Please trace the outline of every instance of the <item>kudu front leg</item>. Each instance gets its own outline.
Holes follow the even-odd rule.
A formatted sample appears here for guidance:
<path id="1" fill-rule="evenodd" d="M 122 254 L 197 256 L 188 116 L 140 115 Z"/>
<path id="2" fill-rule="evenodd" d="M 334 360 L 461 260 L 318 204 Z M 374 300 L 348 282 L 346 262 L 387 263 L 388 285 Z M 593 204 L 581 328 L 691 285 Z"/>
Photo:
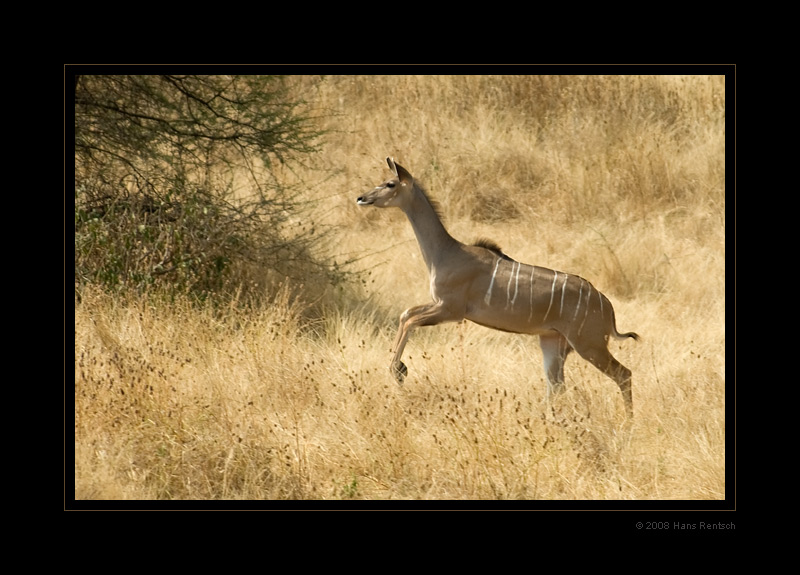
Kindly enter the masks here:
<path id="1" fill-rule="evenodd" d="M 410 334 L 416 327 L 433 325 L 457 319 L 443 306 L 442 301 L 430 304 L 416 306 L 407 310 L 401 315 L 397 334 L 394 345 L 394 355 L 390 367 L 390 372 L 400 385 L 402 384 L 408 372 L 406 365 L 401 360 L 402 355 Z"/>
<path id="2" fill-rule="evenodd" d="M 413 308 L 406 311 L 401 315 L 397 333 L 393 347 L 394 356 L 390 364 L 390 372 L 399 384 L 402 384 L 408 372 L 406 365 L 400 360 L 410 333 L 405 328 L 405 324 L 408 314 Z"/>

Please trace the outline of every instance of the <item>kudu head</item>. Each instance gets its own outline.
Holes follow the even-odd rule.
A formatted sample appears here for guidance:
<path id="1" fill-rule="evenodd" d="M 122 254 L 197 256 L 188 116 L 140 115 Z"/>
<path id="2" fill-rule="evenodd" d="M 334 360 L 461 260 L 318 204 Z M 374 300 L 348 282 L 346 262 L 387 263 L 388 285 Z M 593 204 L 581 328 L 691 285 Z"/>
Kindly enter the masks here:
<path id="1" fill-rule="evenodd" d="M 363 206 L 371 205 L 377 207 L 397 207 L 401 208 L 409 201 L 413 184 L 413 178 L 403 167 L 396 163 L 390 156 L 387 162 L 394 175 L 394 177 L 384 182 L 367 193 L 357 198 L 357 204 Z"/>

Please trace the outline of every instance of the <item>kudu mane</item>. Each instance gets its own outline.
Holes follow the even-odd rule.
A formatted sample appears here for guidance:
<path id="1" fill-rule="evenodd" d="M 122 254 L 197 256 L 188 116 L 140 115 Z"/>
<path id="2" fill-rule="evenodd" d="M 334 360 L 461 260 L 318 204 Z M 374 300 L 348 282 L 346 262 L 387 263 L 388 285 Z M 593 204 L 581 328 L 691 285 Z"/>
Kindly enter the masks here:
<path id="1" fill-rule="evenodd" d="M 436 214 L 442 222 L 444 224 L 446 220 L 440 203 L 432 198 L 427 191 L 415 177 L 414 184 L 417 189 L 431 206 Z M 503 252 L 501 247 L 493 240 L 485 238 L 479 238 L 474 241 L 472 245 L 484 248 L 493 252 L 503 259 L 511 261 L 513 259 Z"/>

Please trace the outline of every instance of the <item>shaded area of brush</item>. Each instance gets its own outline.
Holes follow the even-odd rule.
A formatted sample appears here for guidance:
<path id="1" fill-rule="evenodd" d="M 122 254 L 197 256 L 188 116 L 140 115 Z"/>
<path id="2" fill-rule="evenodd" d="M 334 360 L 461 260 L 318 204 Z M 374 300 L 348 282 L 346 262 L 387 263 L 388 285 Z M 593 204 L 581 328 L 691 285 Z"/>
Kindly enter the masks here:
<path id="1" fill-rule="evenodd" d="M 324 227 L 314 223 L 314 203 L 305 194 L 295 170 L 317 148 L 322 132 L 314 127 L 312 115 L 287 79 L 276 77 L 200 76 L 75 76 L 75 271 L 76 293 L 89 283 L 114 291 L 157 292 L 169 295 L 188 294 L 203 299 L 229 300 L 234 293 L 240 301 L 257 298 L 288 278 L 323 287 L 341 280 L 342 274 L 324 252 L 325 238 Z"/>

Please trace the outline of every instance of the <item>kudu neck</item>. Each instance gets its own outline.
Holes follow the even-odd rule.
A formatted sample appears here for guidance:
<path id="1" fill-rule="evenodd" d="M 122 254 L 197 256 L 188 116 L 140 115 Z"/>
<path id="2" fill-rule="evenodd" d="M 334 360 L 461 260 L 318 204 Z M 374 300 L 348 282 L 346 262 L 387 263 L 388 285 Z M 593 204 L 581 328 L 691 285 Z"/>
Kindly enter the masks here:
<path id="1" fill-rule="evenodd" d="M 448 233 L 434 207 L 424 191 L 415 183 L 412 190 L 412 200 L 403 210 L 408 218 L 416 235 L 425 263 L 429 268 L 436 262 L 438 258 L 443 257 L 447 249 L 458 242 Z"/>

